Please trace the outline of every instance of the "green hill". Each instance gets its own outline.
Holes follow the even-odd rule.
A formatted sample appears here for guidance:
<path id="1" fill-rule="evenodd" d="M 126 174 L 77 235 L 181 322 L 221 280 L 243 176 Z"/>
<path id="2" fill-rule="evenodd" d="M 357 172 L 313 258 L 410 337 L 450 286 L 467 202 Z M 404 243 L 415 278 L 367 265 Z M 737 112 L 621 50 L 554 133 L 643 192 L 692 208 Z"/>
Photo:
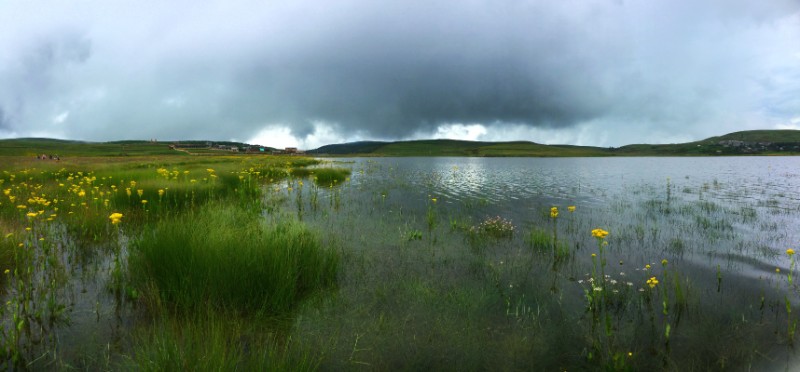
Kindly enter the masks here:
<path id="1" fill-rule="evenodd" d="M 315 154 L 327 154 L 331 155 L 344 154 L 363 154 L 372 153 L 389 142 L 367 141 L 359 141 L 350 143 L 326 145 L 314 150 L 308 151 L 308 153 Z"/>
<path id="2" fill-rule="evenodd" d="M 326 155 L 349 155 L 390 156 L 529 156 L 533 157 L 574 156 L 609 156 L 608 150 L 604 148 L 563 145 L 544 145 L 526 141 L 502 142 L 485 142 L 438 139 L 436 140 L 423 140 L 388 142 L 362 142 L 328 145 L 307 152 L 311 154 Z"/>
<path id="3" fill-rule="evenodd" d="M 563 145 L 547 145 L 525 141 L 499 142 L 487 142 L 452 140 L 443 139 L 388 142 L 367 141 L 327 145 L 307 152 L 312 155 L 363 156 L 423 156 L 530 157 L 587 157 L 610 156 L 709 156 L 732 155 L 800 155 L 800 130 L 755 130 L 730 133 L 693 142 L 677 144 L 633 144 L 615 148 Z M 0 139 L 0 156 L 34 156 L 43 154 L 66 156 L 151 156 L 158 155 L 185 156 L 189 154 L 208 155 L 233 154 L 218 147 L 221 145 L 243 149 L 251 146 L 244 143 L 225 141 L 213 141 L 213 146 L 209 147 L 210 141 L 187 141 L 165 142 L 134 141 L 90 142 L 38 138 Z M 175 151 L 169 147 L 176 143 L 183 151 Z M 267 153 L 273 148 L 265 147 Z"/>
<path id="4" fill-rule="evenodd" d="M 185 156 L 190 154 L 184 151 L 176 151 L 169 147 L 175 142 L 155 142 L 139 140 L 132 140 L 101 142 L 93 142 L 77 141 L 42 138 L 20 138 L 16 139 L 0 139 L 0 156 L 28 156 L 33 157 L 39 155 L 80 156 L 153 156 L 158 155 Z M 213 141 L 214 146 L 219 145 L 246 147 L 250 145 L 244 143 L 224 141 Z M 208 141 L 180 141 L 181 144 L 194 145 L 205 147 Z M 220 150 L 212 153 L 220 153 Z"/>
<path id="5" fill-rule="evenodd" d="M 693 142 L 677 144 L 635 144 L 614 148 L 606 148 L 586 146 L 558 145 L 547 145 L 524 141 L 502 142 L 486 142 L 451 140 L 424 140 L 389 142 L 363 142 L 328 145 L 308 152 L 314 154 L 381 156 L 475 156 L 498 157 L 507 156 L 530 157 L 585 157 L 608 156 L 708 156 L 731 155 L 800 155 L 800 130 L 757 130 L 737 132 Z"/>
<path id="6" fill-rule="evenodd" d="M 140 155 L 159 155 L 172 154 L 176 151 L 170 150 L 166 143 L 152 143 L 148 141 L 93 142 L 74 141 L 40 138 L 20 138 L 18 139 L 8 139 L 0 140 L 0 155 L 7 156 L 33 156 L 45 154 L 49 155 L 72 156 L 117 156 Z"/>
<path id="7" fill-rule="evenodd" d="M 754 130 L 750 131 L 742 131 L 730 133 L 722 136 L 709 138 L 701 142 L 716 142 L 726 140 L 736 140 L 746 142 L 760 142 L 783 143 L 791 142 L 794 143 L 800 143 L 800 130 Z"/>
<path id="8" fill-rule="evenodd" d="M 728 155 L 795 155 L 800 154 L 800 130 L 755 130 L 735 132 L 698 141 L 679 144 L 651 145 L 645 144 L 638 144 L 628 145 L 612 150 L 612 154 L 627 156 L 705 156 Z"/>

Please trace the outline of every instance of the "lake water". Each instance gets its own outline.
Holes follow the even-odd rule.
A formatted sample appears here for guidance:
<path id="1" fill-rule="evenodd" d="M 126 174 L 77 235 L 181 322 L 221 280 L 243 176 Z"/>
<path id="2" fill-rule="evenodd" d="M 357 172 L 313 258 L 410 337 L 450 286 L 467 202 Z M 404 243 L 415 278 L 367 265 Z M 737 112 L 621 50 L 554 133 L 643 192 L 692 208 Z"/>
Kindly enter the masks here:
<path id="1" fill-rule="evenodd" d="M 567 216 L 566 206 L 575 205 L 580 216 L 590 216 L 593 223 L 613 232 L 623 231 L 633 226 L 658 225 L 659 237 L 690 236 L 698 240 L 693 244 L 721 254 L 741 255 L 743 240 L 755 245 L 771 244 L 772 252 L 758 251 L 746 258 L 766 268 L 760 274 L 771 274 L 784 260 L 774 260 L 788 248 L 800 246 L 800 159 L 793 157 L 705 157 L 701 158 L 402 158 L 354 159 L 352 182 L 358 192 L 387 192 L 389 202 L 410 209 L 424 208 L 432 197 L 436 197 L 440 208 L 469 215 L 474 218 L 499 215 L 524 224 L 533 223 L 553 205 L 562 208 L 562 218 Z M 709 229 L 718 230 L 711 236 L 723 235 L 731 237 L 730 241 L 715 239 L 712 245 L 703 239 Z M 698 216 L 718 225 L 709 227 Z M 697 264 L 707 264 L 707 259 L 701 258 Z M 691 229 L 692 222 L 698 223 L 698 229 Z M 476 206 L 465 211 L 470 202 Z M 670 225 L 680 230 L 670 232 Z M 690 254 L 698 249 L 686 249 Z"/>
<path id="2" fill-rule="evenodd" d="M 329 351 L 323 367 L 352 367 L 354 361 L 378 368 L 471 368 L 580 369 L 607 366 L 677 370 L 697 369 L 781 369 L 795 367 L 794 337 L 800 294 L 788 274 L 797 272 L 785 250 L 800 247 L 800 159 L 792 157 L 723 157 L 715 158 L 375 158 L 335 159 L 335 165 L 353 168 L 351 180 L 340 186 L 302 189 L 289 192 L 286 207 L 322 231 L 330 243 L 343 251 L 342 275 L 336 299 L 301 316 L 295 337 Z M 512 223 L 515 232 L 509 237 L 480 233 L 480 223 L 497 216 Z M 563 252 L 535 246 L 533 235 L 555 237 Z M 603 247 L 590 234 L 595 227 L 610 231 Z M 558 218 L 550 218 L 551 206 L 559 208 Z M 659 284 L 651 288 L 646 281 L 655 277 Z M 591 300 L 593 291 L 609 293 Z"/>

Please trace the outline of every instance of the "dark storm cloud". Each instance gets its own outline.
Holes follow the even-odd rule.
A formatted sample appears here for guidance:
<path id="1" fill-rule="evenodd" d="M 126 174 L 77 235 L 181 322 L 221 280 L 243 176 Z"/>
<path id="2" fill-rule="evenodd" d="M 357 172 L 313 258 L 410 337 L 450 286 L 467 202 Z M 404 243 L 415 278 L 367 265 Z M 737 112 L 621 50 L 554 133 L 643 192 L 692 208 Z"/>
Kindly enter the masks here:
<path id="1" fill-rule="evenodd" d="M 385 9 L 373 18 L 360 19 L 353 25 L 336 23 L 324 40 L 298 38 L 295 45 L 276 53 L 268 47 L 252 66 L 237 74 L 239 83 L 247 86 L 245 91 L 258 93 L 265 105 L 273 106 L 273 114 L 284 121 L 297 122 L 310 118 L 324 119 L 382 136 L 398 137 L 420 130 L 433 130 L 438 124 L 452 122 L 480 123 L 507 122 L 544 126 L 566 126 L 601 115 L 608 110 L 613 96 L 592 63 L 617 64 L 625 54 L 620 47 L 594 37 L 589 33 L 568 31 L 568 25 L 556 26 L 558 22 L 571 22 L 556 13 L 551 21 L 544 13 L 547 9 L 521 9 L 509 6 L 485 15 L 466 2 L 462 10 L 447 9 L 445 14 L 422 16 L 418 13 L 409 14 L 401 9 Z M 603 43 L 613 50 L 592 51 L 591 43 Z"/>
<path id="2" fill-rule="evenodd" d="M 800 3 L 792 0 L 764 2 L 738 1 L 447 1 L 376 2 L 352 0 L 339 2 L 260 2 L 78 3 L 74 5 L 51 5 L 39 9 L 21 4 L 0 16 L 0 48 L 13 52 L 0 57 L 0 107 L 5 108 L 5 131 L 23 134 L 35 130 L 86 139 L 153 138 L 249 138 L 268 125 L 286 126 L 298 137 L 309 136 L 324 122 L 341 132 L 342 137 L 399 138 L 434 132 L 443 124 L 480 124 L 499 131 L 508 126 L 570 131 L 585 125 L 628 137 L 617 141 L 659 142 L 654 133 L 680 132 L 695 136 L 775 125 L 800 116 L 798 68 L 800 61 Z"/>

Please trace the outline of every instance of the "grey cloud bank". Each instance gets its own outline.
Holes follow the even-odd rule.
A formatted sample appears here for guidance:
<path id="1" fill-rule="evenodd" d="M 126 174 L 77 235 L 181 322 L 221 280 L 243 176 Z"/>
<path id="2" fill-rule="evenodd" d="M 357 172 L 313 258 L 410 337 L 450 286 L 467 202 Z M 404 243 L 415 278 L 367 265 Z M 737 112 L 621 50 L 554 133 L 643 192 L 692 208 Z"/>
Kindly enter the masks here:
<path id="1" fill-rule="evenodd" d="M 44 136 L 90 140 L 141 139 L 224 139 L 284 142 L 311 147 L 342 140 L 401 139 L 441 136 L 495 140 L 524 140 L 606 146 L 632 143 L 685 141 L 738 130 L 797 127 L 800 122 L 800 1 L 703 1 L 430 1 L 378 2 L 355 0 L 332 3 L 316 1 L 228 2 L 7 2 L 0 6 L 0 90 L 0 136 Z"/>

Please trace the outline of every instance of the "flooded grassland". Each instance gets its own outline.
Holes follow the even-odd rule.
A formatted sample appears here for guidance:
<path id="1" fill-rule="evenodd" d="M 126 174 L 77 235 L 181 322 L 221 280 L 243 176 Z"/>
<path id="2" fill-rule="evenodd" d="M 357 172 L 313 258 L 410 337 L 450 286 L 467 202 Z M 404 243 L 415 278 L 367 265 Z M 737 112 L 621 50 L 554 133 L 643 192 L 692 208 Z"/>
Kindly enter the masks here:
<path id="1" fill-rule="evenodd" d="M 4 272 L 0 356 L 7 367 L 22 369 L 406 369 L 467 370 L 494 369 L 572 370 L 576 369 L 641 370 L 791 369 L 798 364 L 795 349 L 800 295 L 795 281 L 800 207 L 799 180 L 795 158 L 567 158 L 401 158 L 316 160 L 301 158 L 209 158 L 177 161 L 166 158 L 144 158 L 111 166 L 85 160 L 74 164 L 16 163 L 0 175 L 0 233 L 0 267 Z"/>

